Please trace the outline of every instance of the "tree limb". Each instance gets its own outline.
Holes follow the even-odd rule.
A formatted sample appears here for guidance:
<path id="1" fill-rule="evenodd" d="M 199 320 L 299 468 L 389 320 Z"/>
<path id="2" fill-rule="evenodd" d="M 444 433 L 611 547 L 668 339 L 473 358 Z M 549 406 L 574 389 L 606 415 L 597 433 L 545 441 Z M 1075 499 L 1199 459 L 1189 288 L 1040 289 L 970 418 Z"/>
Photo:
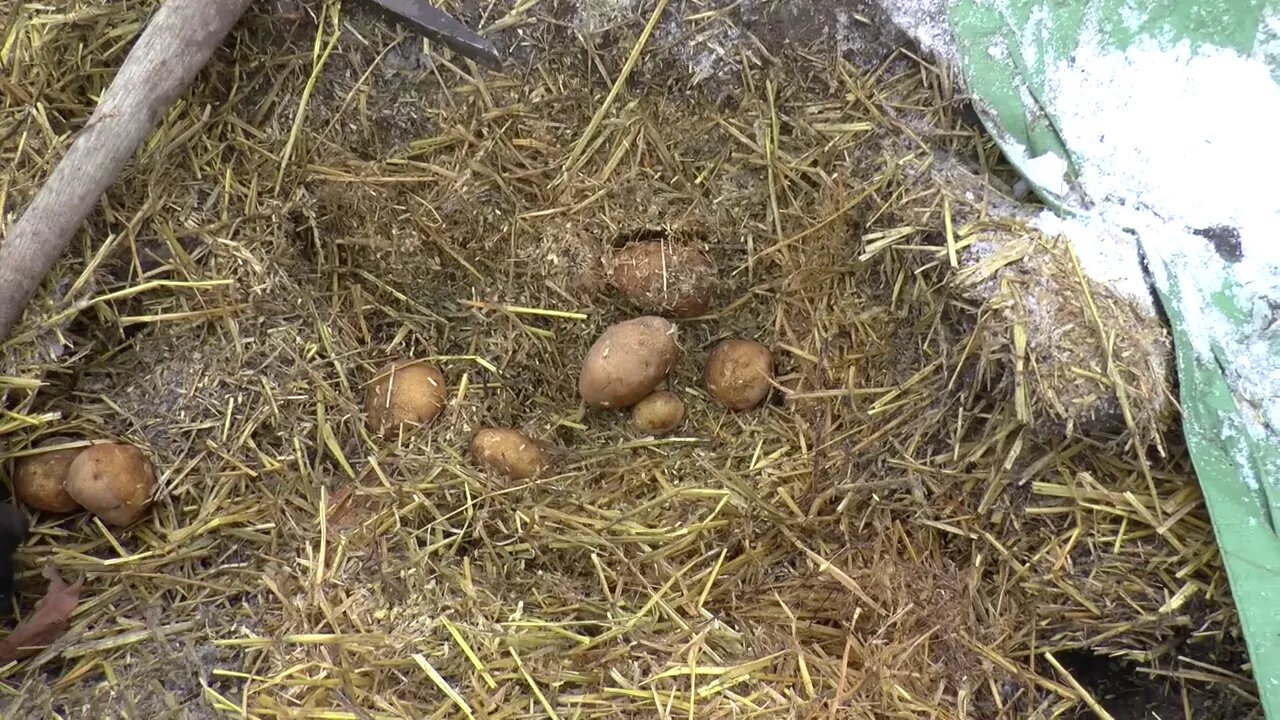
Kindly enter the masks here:
<path id="1" fill-rule="evenodd" d="M 0 245 L 0 342 L 7 338 L 23 314 L 26 305 L 99 199 L 179 96 L 187 88 L 246 9 L 251 0 L 165 0 L 131 50 L 78 138 Z"/>

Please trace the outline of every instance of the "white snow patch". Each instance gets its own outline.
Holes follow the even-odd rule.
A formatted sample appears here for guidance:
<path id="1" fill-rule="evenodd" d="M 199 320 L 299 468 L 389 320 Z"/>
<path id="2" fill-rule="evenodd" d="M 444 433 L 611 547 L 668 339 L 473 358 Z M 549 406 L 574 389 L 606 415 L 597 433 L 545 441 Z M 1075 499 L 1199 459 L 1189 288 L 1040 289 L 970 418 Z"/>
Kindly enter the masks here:
<path id="1" fill-rule="evenodd" d="M 1050 212 L 1043 212 L 1030 223 L 1049 237 L 1066 237 L 1083 271 L 1087 276 L 1135 302 L 1139 308 L 1152 315 L 1155 311 L 1154 297 L 1143 273 L 1138 245 L 1134 239 L 1112 228 L 1101 227 L 1087 219 L 1060 217 Z"/>
<path id="2" fill-rule="evenodd" d="M 1042 5 L 1033 7 L 1028 18 L 1028 22 L 1021 35 L 1020 51 L 1026 67 L 1037 67 L 1042 60 L 1041 55 L 1041 48 L 1045 47 L 1053 32 L 1052 24 L 1048 8 Z"/>
<path id="3" fill-rule="evenodd" d="M 1065 159 L 1052 152 L 1047 153 L 1028 159 L 1024 166 L 1029 178 L 1033 181 L 1059 196 L 1065 195 L 1068 191 L 1068 185 L 1066 176 L 1068 165 Z"/>
<path id="4" fill-rule="evenodd" d="M 1071 239 L 1088 272 L 1101 281 L 1128 286 L 1134 278 L 1115 277 L 1103 260 L 1113 253 L 1128 256 L 1135 236 L 1150 259 L 1152 271 L 1184 288 L 1182 304 L 1194 349 L 1201 358 L 1220 361 L 1246 420 L 1244 431 L 1261 440 L 1267 424 L 1280 429 L 1280 317 L 1280 249 L 1280 195 L 1272 178 L 1280 164 L 1280 139 L 1275 131 L 1275 119 L 1280 116 L 1280 90 L 1260 57 L 1246 57 L 1227 49 L 1151 40 L 1122 52 L 1103 49 L 1098 42 L 1084 42 L 1071 58 L 1050 69 L 1049 99 L 1065 143 L 1073 152 L 1080 187 L 1088 200 L 1078 217 L 1064 221 L 1046 212 L 1041 226 L 1059 228 Z M 1210 298 L 1229 284 L 1243 286 L 1256 302 L 1241 311 L 1248 323 L 1233 322 Z M 1256 485 L 1256 473 L 1244 473 Z"/>
<path id="5" fill-rule="evenodd" d="M 932 55 L 938 60 L 952 67 L 958 66 L 958 52 L 956 40 L 948 18 L 945 0 L 887 0 L 882 6 L 896 26 L 917 42 L 924 51 Z"/>
<path id="6" fill-rule="evenodd" d="M 1135 33 L 1142 25 L 1146 21 L 1147 13 L 1143 7 L 1130 3 L 1123 6 L 1119 9 L 1119 13 L 1121 21 L 1128 30 Z"/>

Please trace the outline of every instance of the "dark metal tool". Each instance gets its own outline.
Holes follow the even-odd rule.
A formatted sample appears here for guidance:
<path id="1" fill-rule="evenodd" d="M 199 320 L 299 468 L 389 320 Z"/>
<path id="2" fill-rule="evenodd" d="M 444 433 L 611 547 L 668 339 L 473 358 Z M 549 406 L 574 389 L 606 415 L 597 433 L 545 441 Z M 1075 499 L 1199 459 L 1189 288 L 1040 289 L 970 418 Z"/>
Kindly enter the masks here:
<path id="1" fill-rule="evenodd" d="M 463 56 L 495 66 L 501 66 L 503 57 L 492 43 L 425 0 L 362 0 L 366 5 L 408 25 L 431 40 L 441 42 Z"/>

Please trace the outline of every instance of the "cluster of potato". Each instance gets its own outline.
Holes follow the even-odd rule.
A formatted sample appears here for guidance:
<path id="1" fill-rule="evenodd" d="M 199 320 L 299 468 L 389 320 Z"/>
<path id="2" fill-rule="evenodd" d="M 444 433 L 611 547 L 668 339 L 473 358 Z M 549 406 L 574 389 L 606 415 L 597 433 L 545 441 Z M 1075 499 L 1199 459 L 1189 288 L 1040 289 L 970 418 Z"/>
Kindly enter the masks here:
<path id="1" fill-rule="evenodd" d="M 587 352 L 580 376 L 579 391 L 586 406 L 605 409 L 631 409 L 633 426 L 643 434 L 661 435 L 679 428 L 686 413 L 679 395 L 659 388 L 680 356 L 676 325 L 663 317 L 688 318 L 703 314 L 710 308 L 716 273 L 716 266 L 707 255 L 694 247 L 655 241 L 630 244 L 616 254 L 609 275 L 614 287 L 645 315 L 610 326 Z M 758 407 L 767 397 L 774 380 L 773 354 L 767 347 L 750 339 L 732 338 L 720 342 L 709 353 L 702 378 L 711 397 L 730 410 L 743 411 Z"/>
<path id="2" fill-rule="evenodd" d="M 710 308 L 717 275 L 716 265 L 705 253 L 691 245 L 657 240 L 630 244 L 615 254 L 610 269 L 611 284 L 638 309 L 649 316 L 687 318 L 703 314 Z M 730 410 L 743 411 L 755 408 L 765 400 L 773 383 L 774 370 L 772 353 L 766 346 L 752 340 L 734 338 L 723 341 L 712 349 L 704 368 L 703 381 L 712 397 Z M 632 406 L 634 422 L 638 430 L 656 435 L 678 427 L 683 417 L 683 408 L 678 397 L 668 391 L 660 391 L 647 396 Z M 606 345 L 625 348 L 625 352 L 643 355 L 652 351 L 640 333 L 632 329 L 642 324 L 651 328 L 660 328 L 670 337 L 671 347 L 663 346 L 654 357 L 655 362 L 666 361 L 668 353 L 675 353 L 675 327 L 669 323 L 660 326 L 653 317 L 646 317 L 613 326 L 596 342 L 602 356 Z M 594 374 L 586 383 L 593 384 L 601 364 L 610 364 L 603 358 L 592 359 L 590 352 L 582 375 Z M 618 366 L 610 372 L 634 378 L 639 386 L 648 382 L 644 374 L 630 375 L 625 366 Z"/>
<path id="3" fill-rule="evenodd" d="M 584 404 L 590 408 L 630 410 L 633 428 L 646 435 L 662 435 L 680 428 L 686 413 L 681 396 L 661 387 L 681 355 L 676 325 L 666 318 L 691 318 L 705 313 L 711 305 L 717 268 L 707 255 L 694 247 L 659 241 L 634 242 L 616 252 L 610 262 L 609 278 L 613 287 L 644 315 L 609 326 L 589 349 L 582 364 L 578 388 Z M 157 483 L 153 465 L 140 449 L 127 443 L 99 442 L 71 446 L 62 438 L 45 444 L 51 449 L 19 459 L 13 480 L 17 500 L 37 510 L 62 514 L 88 510 L 110 525 L 127 526 L 143 516 Z M 373 432 L 391 439 L 401 431 L 431 424 L 447 405 L 447 383 L 440 369 L 422 360 L 400 359 L 383 366 L 368 385 L 364 399 L 366 422 Z M 707 356 L 702 379 L 709 394 L 728 410 L 743 411 L 758 407 L 766 398 L 774 381 L 773 355 L 768 348 L 752 340 L 733 338 L 718 343 Z M 471 459 L 479 466 L 518 480 L 534 477 L 550 465 L 543 445 L 516 429 L 499 427 L 479 429 L 470 442 Z"/>
<path id="4" fill-rule="evenodd" d="M 365 401 L 366 421 L 371 430 L 389 438 L 406 429 L 430 424 L 445 407 L 447 386 L 443 375 L 437 367 L 419 360 L 398 360 L 387 364 L 376 375 L 366 390 Z M 524 479 L 534 476 L 546 466 L 546 457 L 540 445 L 519 431 L 509 428 L 484 428 L 474 435 L 471 444 L 471 456 L 480 466 L 493 470 L 513 479 Z"/>
<path id="5" fill-rule="evenodd" d="M 686 410 L 679 394 L 661 388 L 681 354 L 675 324 L 667 317 L 688 318 L 706 313 L 711 304 L 717 268 L 706 254 L 688 245 L 673 245 L 662 240 L 631 243 L 614 254 L 608 271 L 612 286 L 644 315 L 609 326 L 586 352 L 579 378 L 579 391 L 585 406 L 600 409 L 630 409 L 633 428 L 645 435 L 662 435 L 678 429 L 684 421 Z M 419 360 L 396 360 L 381 368 L 365 391 L 365 418 L 373 431 L 390 438 L 405 429 L 431 424 L 446 405 L 446 381 L 438 368 Z M 767 398 L 774 381 L 773 355 L 767 347 L 750 339 L 732 338 L 719 342 L 708 355 L 702 378 L 709 394 L 728 410 L 745 411 L 758 407 Z M 476 465 L 516 480 L 530 479 L 548 467 L 548 456 L 540 442 L 513 428 L 482 428 L 472 438 L 469 451 Z"/>
<path id="6" fill-rule="evenodd" d="M 87 510 L 109 525 L 129 526 L 141 517 L 150 503 L 157 482 L 153 464 L 139 448 L 131 444 L 112 442 L 94 442 L 85 446 L 59 447 L 68 444 L 66 439 L 60 438 L 44 443 L 50 450 L 22 457 L 16 464 L 13 482 L 15 495 L 18 501 L 37 510 L 58 514 L 65 514 Z"/>

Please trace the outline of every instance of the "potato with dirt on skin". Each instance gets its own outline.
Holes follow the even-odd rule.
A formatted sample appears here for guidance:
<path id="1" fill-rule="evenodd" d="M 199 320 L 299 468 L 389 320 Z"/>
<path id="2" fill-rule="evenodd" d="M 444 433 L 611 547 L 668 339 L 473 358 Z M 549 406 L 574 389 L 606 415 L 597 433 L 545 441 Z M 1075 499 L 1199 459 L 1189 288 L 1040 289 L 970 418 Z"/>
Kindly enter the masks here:
<path id="1" fill-rule="evenodd" d="M 741 411 L 752 409 L 760 405 L 766 398 L 771 388 L 774 374 L 773 354 L 766 346 L 751 340 L 734 338 L 722 341 L 710 353 L 704 371 L 704 381 L 709 392 L 719 403 L 730 410 Z"/>
<path id="2" fill-rule="evenodd" d="M 716 266 L 707 254 L 694 247 L 661 240 L 631 243 L 615 253 L 610 264 L 609 276 L 613 286 L 642 312 L 680 318 L 694 317 L 705 313 L 711 304 L 716 278 Z"/>
<path id="3" fill-rule="evenodd" d="M 667 376 L 680 354 L 676 328 L 669 320 L 655 316 L 644 316 L 618 323 L 608 328 L 589 349 L 584 360 L 579 381 L 579 391 L 586 405 L 597 408 L 628 408 L 648 396 Z"/>
<path id="4" fill-rule="evenodd" d="M 82 510 L 81 505 L 66 492 L 65 483 L 71 464 L 84 449 L 83 446 L 51 450 L 23 457 L 16 461 L 13 482 L 14 495 L 19 502 L 29 507 L 46 512 L 64 514 Z M 66 439 L 48 441 L 45 446 L 62 444 Z"/>
<path id="5" fill-rule="evenodd" d="M 110 525 L 127 526 L 140 518 L 149 504 L 157 483 L 152 463 L 138 447 L 127 443 L 99 443 L 86 448 L 71 462 L 65 484 L 66 491 L 78 504 Z"/>
<path id="6" fill-rule="evenodd" d="M 437 368 L 424 362 L 409 360 L 396 360 L 383 366 L 366 389 L 365 402 L 366 419 L 371 429 L 387 438 L 393 438 L 402 428 L 429 425 L 445 407 L 447 386 L 444 376 Z"/>
<path id="7" fill-rule="evenodd" d="M 523 480 L 533 477 L 547 467 L 547 460 L 541 447 L 536 442 L 520 431 L 508 428 L 487 428 L 476 432 L 471 443 L 471 452 L 474 462 L 480 467 L 494 471 L 510 479 Z"/>
<path id="8" fill-rule="evenodd" d="M 685 416 L 685 407 L 680 397 L 672 392 L 664 390 L 653 393 L 643 399 L 632 408 L 632 423 L 636 430 L 645 435 L 661 435 L 671 432 L 680 426 Z"/>

